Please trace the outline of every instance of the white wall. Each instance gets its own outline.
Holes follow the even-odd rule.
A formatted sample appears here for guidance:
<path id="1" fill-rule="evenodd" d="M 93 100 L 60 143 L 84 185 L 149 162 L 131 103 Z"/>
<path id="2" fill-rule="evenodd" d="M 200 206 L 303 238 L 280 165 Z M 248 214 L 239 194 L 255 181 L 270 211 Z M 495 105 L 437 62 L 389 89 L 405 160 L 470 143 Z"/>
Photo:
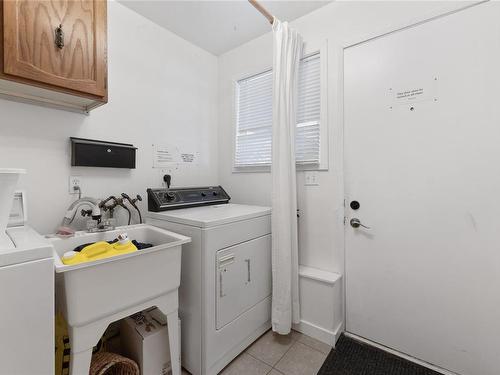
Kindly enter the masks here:
<path id="1" fill-rule="evenodd" d="M 328 40 L 328 109 L 329 147 L 329 170 L 319 172 L 319 186 L 304 186 L 304 172 L 297 173 L 299 207 L 301 211 L 299 224 L 300 264 L 342 274 L 344 273 L 343 181 L 342 176 L 343 157 L 342 142 L 341 85 L 342 59 L 341 48 L 351 42 L 357 42 L 428 18 L 464 6 L 465 2 L 415 2 L 334 2 L 291 23 L 303 35 L 308 51 L 319 49 L 324 42 Z M 234 145 L 234 81 L 247 75 L 259 72 L 272 66 L 272 34 L 268 33 L 219 57 L 219 144 L 224 145 L 219 152 L 219 174 L 220 182 L 231 194 L 234 202 L 244 202 L 253 204 L 270 205 L 271 201 L 270 188 L 271 179 L 269 173 L 232 173 Z"/>
<path id="2" fill-rule="evenodd" d="M 108 8 L 109 103 L 86 116 L 57 110 L 0 100 L 0 166 L 26 168 L 29 173 L 21 178 L 20 187 L 28 191 L 29 223 L 42 233 L 52 232 L 60 222 L 67 207 L 74 198 L 68 192 L 68 176 L 83 175 L 83 194 L 89 196 L 102 197 L 123 192 L 131 194 L 139 193 L 146 199 L 146 188 L 160 186 L 162 171 L 152 169 L 152 143 L 183 144 L 198 150 L 202 157 L 198 166 L 180 168 L 172 172 L 174 185 L 217 184 L 217 136 L 216 132 L 217 104 L 217 58 L 171 33 L 116 2 L 110 2 Z M 137 168 L 132 170 L 70 167 L 69 136 L 133 143 L 138 148 Z"/>

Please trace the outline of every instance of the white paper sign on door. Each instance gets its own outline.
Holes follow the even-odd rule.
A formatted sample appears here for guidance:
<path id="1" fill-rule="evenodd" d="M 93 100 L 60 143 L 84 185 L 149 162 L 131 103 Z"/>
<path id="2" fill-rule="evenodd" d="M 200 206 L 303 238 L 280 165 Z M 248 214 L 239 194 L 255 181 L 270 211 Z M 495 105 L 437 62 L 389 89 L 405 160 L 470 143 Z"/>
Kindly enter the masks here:
<path id="1" fill-rule="evenodd" d="M 398 82 L 388 89 L 389 96 L 390 108 L 394 105 L 403 105 L 426 101 L 432 101 L 437 102 L 438 99 L 437 94 L 437 86 L 438 80 L 436 76 L 432 78 L 428 78 L 416 80 L 409 82 Z"/>

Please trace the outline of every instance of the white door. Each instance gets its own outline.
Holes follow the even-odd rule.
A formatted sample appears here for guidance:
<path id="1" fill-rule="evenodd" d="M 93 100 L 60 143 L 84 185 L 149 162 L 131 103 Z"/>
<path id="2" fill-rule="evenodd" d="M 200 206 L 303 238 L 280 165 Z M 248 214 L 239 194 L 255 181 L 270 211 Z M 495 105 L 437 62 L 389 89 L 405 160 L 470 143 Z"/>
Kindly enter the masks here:
<path id="1" fill-rule="evenodd" d="M 500 3 L 487 3 L 464 10 L 348 48 L 344 57 L 345 116 L 346 246 L 346 295 L 347 331 L 427 362 L 466 375 L 498 375 L 500 371 Z M 348 221 L 356 218 L 371 229 L 353 228 Z M 359 201 L 359 210 L 349 208 L 351 201 Z"/>

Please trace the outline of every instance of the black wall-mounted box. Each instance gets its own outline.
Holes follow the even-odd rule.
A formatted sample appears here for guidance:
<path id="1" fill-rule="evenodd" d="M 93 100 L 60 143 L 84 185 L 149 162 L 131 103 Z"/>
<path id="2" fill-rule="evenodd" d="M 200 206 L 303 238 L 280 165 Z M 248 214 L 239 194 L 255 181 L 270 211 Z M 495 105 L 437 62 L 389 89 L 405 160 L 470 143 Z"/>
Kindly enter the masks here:
<path id="1" fill-rule="evenodd" d="M 136 166 L 136 150 L 138 149 L 131 144 L 117 143 L 71 137 L 71 166 L 101 167 L 124 168 L 134 169 Z"/>

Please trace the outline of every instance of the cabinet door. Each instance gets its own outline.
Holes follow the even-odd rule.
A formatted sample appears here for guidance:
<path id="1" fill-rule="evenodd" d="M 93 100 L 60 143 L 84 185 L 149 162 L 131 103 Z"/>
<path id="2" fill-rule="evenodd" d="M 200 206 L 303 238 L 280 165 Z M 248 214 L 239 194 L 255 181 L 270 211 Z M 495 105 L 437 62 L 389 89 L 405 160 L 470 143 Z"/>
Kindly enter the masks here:
<path id="1" fill-rule="evenodd" d="M 0 330 L 2 339 L 0 341 L 0 373 L 14 375 L 41 374 L 54 374 L 54 266 L 53 259 L 49 258 L 10 266 L 0 267 L 0 281 L 1 309 Z"/>
<path id="2" fill-rule="evenodd" d="M 270 295 L 272 290 L 271 273 L 271 234 L 252 240 L 218 251 L 216 260 L 217 278 L 216 295 L 217 315 L 216 328 L 220 329 Z"/>
<path id="3" fill-rule="evenodd" d="M 8 0 L 3 2 L 4 60 L 4 73 L 59 87 L 98 96 L 105 96 L 107 83 L 106 40 L 107 6 L 105 0 Z M 57 45 L 56 29 L 60 26 L 62 31 L 61 44 Z"/>

